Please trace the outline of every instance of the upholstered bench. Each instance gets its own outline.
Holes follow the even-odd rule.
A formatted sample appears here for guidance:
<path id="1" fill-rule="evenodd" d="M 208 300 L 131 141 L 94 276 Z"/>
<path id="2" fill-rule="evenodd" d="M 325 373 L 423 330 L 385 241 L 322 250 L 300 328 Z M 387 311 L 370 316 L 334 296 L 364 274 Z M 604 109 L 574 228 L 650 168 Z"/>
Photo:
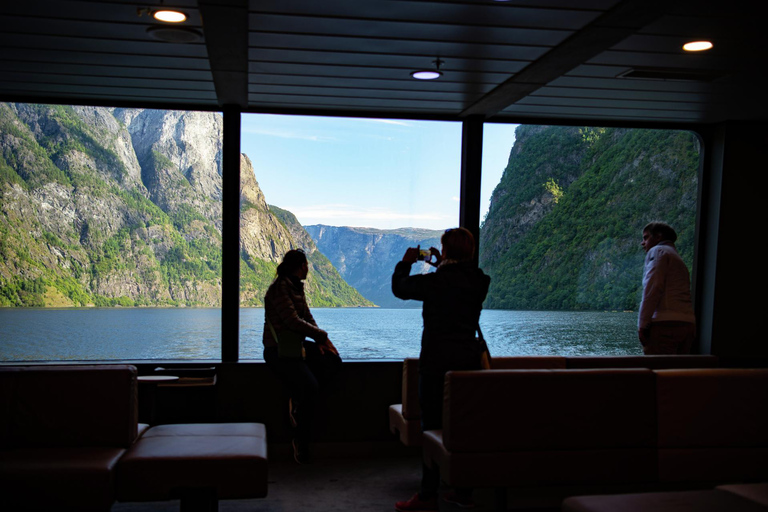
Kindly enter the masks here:
<path id="1" fill-rule="evenodd" d="M 400 441 L 407 447 L 422 446 L 421 415 L 418 393 L 418 358 L 406 358 L 403 362 L 402 389 L 402 403 L 389 406 L 389 419 L 390 431 L 399 437 Z M 497 357 L 493 359 L 493 368 L 498 369 L 566 369 L 566 358 L 561 356 L 512 356 L 510 357 Z"/>
<path id="2" fill-rule="evenodd" d="M 694 510 L 698 512 L 764 512 L 768 510 L 768 483 L 760 484 L 745 484 L 720 486 L 715 489 L 672 492 L 658 492 L 627 494 L 580 496 L 564 499 L 561 512 L 613 512 L 619 510 L 623 512 L 678 512 Z"/>
<path id="3" fill-rule="evenodd" d="M 265 425 L 257 423 L 223 423 L 219 424 L 176 424 L 155 426 L 149 429 L 120 460 L 117 469 L 117 501 L 157 501 L 181 499 L 181 510 L 216 510 L 219 499 L 236 499 L 266 497 L 268 468 Z"/>

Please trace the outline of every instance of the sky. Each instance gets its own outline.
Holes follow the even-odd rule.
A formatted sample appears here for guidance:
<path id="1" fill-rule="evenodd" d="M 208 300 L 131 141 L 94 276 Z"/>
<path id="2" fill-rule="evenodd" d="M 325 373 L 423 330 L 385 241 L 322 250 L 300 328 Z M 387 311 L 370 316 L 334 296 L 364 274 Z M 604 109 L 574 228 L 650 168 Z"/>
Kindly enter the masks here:
<path id="1" fill-rule="evenodd" d="M 256 178 L 268 203 L 292 212 L 302 225 L 320 224 L 393 229 L 408 227 L 443 229 L 458 226 L 461 140 L 461 123 L 455 122 L 242 114 L 242 149 L 252 162 Z M 505 167 L 513 144 L 516 125 L 485 124 L 484 141 L 481 220 L 487 210 L 489 198 Z"/>

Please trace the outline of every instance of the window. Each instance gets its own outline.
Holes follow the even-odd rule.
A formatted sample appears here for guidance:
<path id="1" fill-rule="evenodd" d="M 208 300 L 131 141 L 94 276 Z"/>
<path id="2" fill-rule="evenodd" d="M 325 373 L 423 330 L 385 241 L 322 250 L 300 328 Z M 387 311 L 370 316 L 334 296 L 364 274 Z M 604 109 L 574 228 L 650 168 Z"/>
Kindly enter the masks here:
<path id="1" fill-rule="evenodd" d="M 317 321 L 343 353 L 345 360 L 386 358 L 397 359 L 418 355 L 421 329 L 420 303 L 400 301 L 391 295 L 390 275 L 408 246 L 439 247 L 439 237 L 446 228 L 458 226 L 459 206 L 461 123 L 384 119 L 337 118 L 246 114 L 242 118 L 242 151 L 247 158 L 241 167 L 242 197 L 241 245 L 244 262 L 241 266 L 241 359 L 262 358 L 263 297 L 286 250 L 300 247 L 307 252 L 311 268 L 306 284 L 308 302 Z M 418 271 L 427 271 L 428 265 L 421 265 Z"/>
<path id="2" fill-rule="evenodd" d="M 157 359 L 220 359 L 221 245 L 221 115 L 213 113 L 27 104 L 0 103 L 0 195 L 3 199 L 0 220 L 0 361 Z"/>
<path id="3" fill-rule="evenodd" d="M 678 231 L 677 248 L 689 269 L 693 269 L 695 226 L 699 165 L 699 141 L 693 133 L 682 131 L 587 127 L 484 125 L 483 190 L 494 188 L 491 196 L 485 198 L 480 245 L 480 265 L 493 279 L 481 322 L 494 354 L 503 355 L 613 355 L 642 353 L 637 338 L 637 311 L 641 297 L 644 254 L 639 244 L 643 227 L 652 220 L 666 221 Z"/>

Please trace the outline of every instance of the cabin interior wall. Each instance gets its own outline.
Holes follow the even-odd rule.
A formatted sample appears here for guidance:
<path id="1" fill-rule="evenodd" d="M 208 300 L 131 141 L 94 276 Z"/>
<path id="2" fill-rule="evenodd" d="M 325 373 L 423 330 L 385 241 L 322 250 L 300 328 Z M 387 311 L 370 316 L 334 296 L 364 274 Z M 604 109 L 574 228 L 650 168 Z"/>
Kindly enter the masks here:
<path id="1" fill-rule="evenodd" d="M 216 365 L 217 380 L 215 396 L 206 395 L 206 389 L 159 388 L 157 398 L 157 423 L 214 422 L 257 422 L 266 424 L 269 443 L 289 443 L 292 438 L 288 414 L 288 395 L 283 385 L 272 371 L 262 362 L 224 363 Z M 346 361 L 336 379 L 321 391 L 316 415 L 315 441 L 321 443 L 353 443 L 394 442 L 397 438 L 389 432 L 388 405 L 401 402 L 403 361 Z M 140 365 L 139 373 L 151 373 L 153 367 Z M 212 408 L 215 413 L 200 417 Z"/>
<path id="2" fill-rule="evenodd" d="M 765 291 L 763 237 L 761 219 L 765 219 L 765 205 L 760 195 L 763 190 L 768 162 L 768 128 L 765 124 L 728 122 L 717 127 L 711 139 L 711 157 L 708 162 L 710 174 L 710 191 L 702 207 L 709 218 L 705 230 L 707 235 L 702 249 L 706 257 L 701 260 L 704 286 L 699 323 L 702 343 L 711 347 L 711 353 L 720 357 L 744 359 L 768 357 L 768 344 L 762 331 L 757 328 L 765 310 L 760 295 Z"/>

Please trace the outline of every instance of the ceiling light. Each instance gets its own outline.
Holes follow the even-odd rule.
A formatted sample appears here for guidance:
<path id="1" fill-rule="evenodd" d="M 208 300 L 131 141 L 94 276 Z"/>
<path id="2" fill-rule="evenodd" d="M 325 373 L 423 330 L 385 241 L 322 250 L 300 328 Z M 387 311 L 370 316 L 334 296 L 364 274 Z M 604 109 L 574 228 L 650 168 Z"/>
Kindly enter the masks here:
<path id="1" fill-rule="evenodd" d="M 440 77 L 444 74 L 439 71 L 440 66 L 445 62 L 438 57 L 436 60 L 432 61 L 435 66 L 435 68 L 431 70 L 425 69 L 412 72 L 411 75 L 413 78 L 421 80 L 432 80 Z"/>
<path id="2" fill-rule="evenodd" d="M 157 10 L 152 13 L 153 17 L 159 21 L 171 23 L 179 23 L 185 21 L 187 18 L 186 14 L 180 11 L 168 10 Z"/>
<path id="3" fill-rule="evenodd" d="M 714 45 L 709 41 L 693 41 L 683 45 L 683 50 L 691 52 L 703 51 L 711 49 Z"/>
<path id="4" fill-rule="evenodd" d="M 433 70 L 423 70 L 419 71 L 411 72 L 411 76 L 416 79 L 423 80 L 431 80 L 436 79 L 442 76 L 442 72 L 437 71 Z"/>

